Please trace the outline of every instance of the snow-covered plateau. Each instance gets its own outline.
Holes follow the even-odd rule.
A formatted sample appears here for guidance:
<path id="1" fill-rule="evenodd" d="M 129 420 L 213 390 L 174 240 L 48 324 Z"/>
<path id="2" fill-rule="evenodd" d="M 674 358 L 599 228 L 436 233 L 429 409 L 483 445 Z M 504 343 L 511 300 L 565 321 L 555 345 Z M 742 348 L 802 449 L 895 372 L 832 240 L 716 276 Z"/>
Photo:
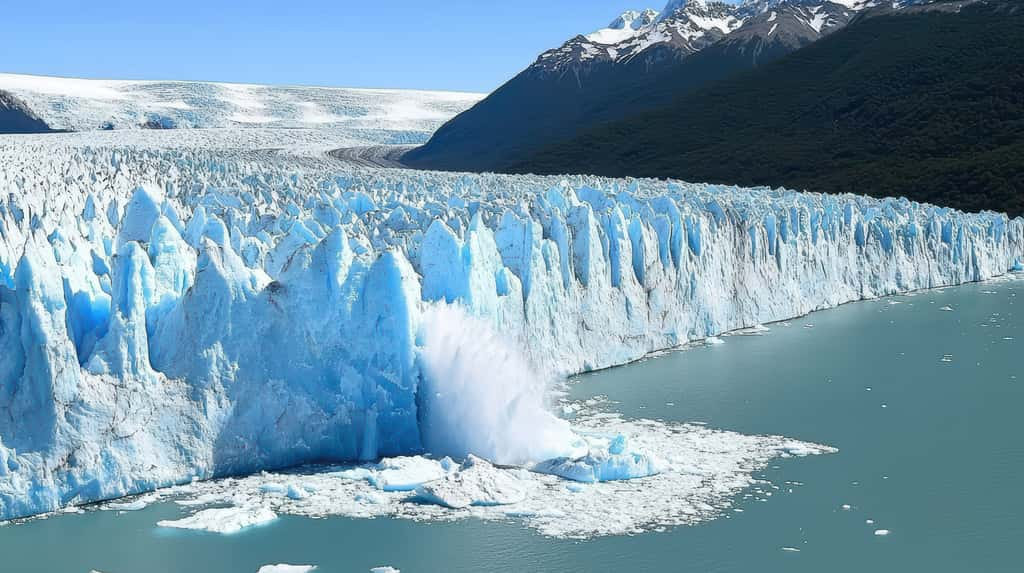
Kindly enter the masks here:
<path id="1" fill-rule="evenodd" d="M 421 144 L 444 122 L 479 101 L 484 94 L 441 91 L 379 89 L 363 89 L 173 81 L 100 80 L 0 73 L 0 92 L 6 92 L 17 98 L 52 129 L 79 132 L 97 130 L 239 129 L 246 128 L 315 130 L 334 138 L 386 144 Z"/>
<path id="2" fill-rule="evenodd" d="M 813 444 L 621 418 L 583 408 L 575 421 L 555 417 L 545 399 L 547 382 L 568 374 L 627 363 L 655 351 L 861 299 L 992 278 L 1022 267 L 1024 222 L 993 213 L 971 214 L 905 201 L 647 180 L 452 174 L 352 167 L 331 157 L 266 148 L 188 144 L 190 138 L 215 136 L 183 129 L 173 137 L 136 135 L 126 143 L 106 133 L 0 137 L 0 519 L 11 519 L 228 475 L 252 478 L 188 485 L 210 504 L 234 493 L 245 498 L 230 509 L 207 507 L 171 526 L 228 531 L 273 519 L 276 513 L 378 515 L 439 511 L 523 519 L 547 534 L 571 536 L 634 532 L 652 524 L 681 524 L 722 508 L 774 456 L 829 452 Z M 296 479 L 255 472 L 346 460 L 355 466 Z M 661 500 L 688 502 L 671 506 L 635 501 L 644 489 Z M 559 518 L 590 511 L 590 525 Z M 625 487 L 612 489 L 607 481 L 641 477 Z M 607 507 L 620 507 L 618 520 L 607 519 Z M 427 504 L 399 503 L 413 495 Z"/>

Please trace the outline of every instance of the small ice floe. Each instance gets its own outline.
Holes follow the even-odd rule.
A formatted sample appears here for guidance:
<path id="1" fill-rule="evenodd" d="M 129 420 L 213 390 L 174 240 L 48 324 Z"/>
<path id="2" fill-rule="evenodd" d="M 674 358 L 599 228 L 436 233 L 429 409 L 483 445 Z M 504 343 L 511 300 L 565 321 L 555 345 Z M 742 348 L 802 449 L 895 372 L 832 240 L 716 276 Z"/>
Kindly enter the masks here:
<path id="1" fill-rule="evenodd" d="M 955 310 L 950 306 L 947 305 L 942 307 L 938 310 L 945 312 L 952 312 Z"/>
<path id="2" fill-rule="evenodd" d="M 865 521 L 866 525 L 874 525 L 875 523 L 876 522 L 872 519 L 868 519 Z"/>
<path id="3" fill-rule="evenodd" d="M 953 362 L 953 355 L 949 354 L 944 354 L 940 361 L 944 363 L 949 363 Z"/>
<path id="4" fill-rule="evenodd" d="M 308 565 L 300 565 L 279 564 L 275 565 L 266 565 L 261 567 L 256 573 L 307 573 L 318 570 L 316 566 Z"/>
<path id="5" fill-rule="evenodd" d="M 783 547 L 780 549 L 784 552 L 788 552 L 797 553 L 801 552 L 801 550 L 797 548 L 793 547 Z"/>
<path id="6" fill-rule="evenodd" d="M 113 502 L 105 504 L 102 508 L 103 510 L 114 511 L 138 511 L 144 509 L 148 506 L 148 502 L 143 499 L 138 499 L 130 502 Z"/>
<path id="7" fill-rule="evenodd" d="M 175 500 L 176 504 L 187 507 L 209 505 L 226 501 L 226 496 L 222 494 L 211 493 L 201 495 L 194 498 Z"/>
<path id="8" fill-rule="evenodd" d="M 705 345 L 720 345 L 725 343 L 725 341 L 718 337 L 713 336 L 705 339 Z"/>
<path id="9" fill-rule="evenodd" d="M 762 335 L 770 331 L 771 329 L 761 324 L 757 324 L 752 327 L 739 330 L 736 334 L 747 336 L 755 336 Z"/>
<path id="10" fill-rule="evenodd" d="M 419 456 L 410 457 L 388 458 L 381 461 L 377 466 L 377 471 L 371 473 L 367 478 L 370 483 L 382 491 L 394 492 L 399 491 L 412 491 L 426 483 L 441 479 L 458 465 L 450 458 L 444 458 L 440 461 Z"/>
<path id="11" fill-rule="evenodd" d="M 890 530 L 884 529 L 879 529 L 874 531 L 874 535 L 877 536 L 887 536 L 891 534 Z"/>
<path id="12" fill-rule="evenodd" d="M 390 566 L 383 566 L 379 567 L 375 567 L 370 570 L 370 573 L 400 573 L 400 570 L 397 569 Z"/>
<path id="13" fill-rule="evenodd" d="M 127 498 L 109 502 L 101 506 L 101 510 L 112 511 L 138 511 L 144 509 L 161 497 L 157 492 L 144 495 L 133 498 Z"/>
<path id="14" fill-rule="evenodd" d="M 842 510 L 846 511 L 850 511 L 852 508 L 852 506 L 848 504 L 843 504 L 841 507 Z"/>
<path id="15" fill-rule="evenodd" d="M 513 473 L 496 467 L 484 460 L 471 455 L 458 469 L 441 479 L 424 484 L 415 489 L 415 494 L 424 501 L 453 509 L 458 509 L 473 506 L 495 506 L 515 504 L 525 500 L 527 491 L 527 484 L 518 479 Z"/>
<path id="16" fill-rule="evenodd" d="M 270 508 L 263 506 L 255 507 L 238 507 L 216 508 L 202 510 L 191 516 L 177 520 L 164 520 L 157 523 L 160 527 L 206 531 L 214 533 L 227 534 L 236 533 L 247 528 L 266 524 L 277 519 L 277 515 Z"/>
<path id="17" fill-rule="evenodd" d="M 286 491 L 286 486 L 282 484 L 278 483 L 268 483 L 261 486 L 260 490 L 265 493 L 277 494 L 284 495 Z"/>
<path id="18" fill-rule="evenodd" d="M 786 441 L 780 449 L 783 453 L 783 457 L 786 455 L 797 457 L 804 457 L 821 453 L 820 447 L 811 444 L 795 441 Z"/>
<path id="19" fill-rule="evenodd" d="M 803 327 L 807 329 L 812 329 L 816 326 L 814 324 L 808 323 L 806 324 L 804 324 Z"/>
<path id="20" fill-rule="evenodd" d="M 620 434 L 608 440 L 595 437 L 588 437 L 589 454 L 578 458 L 558 458 L 541 462 L 532 468 L 535 472 L 554 475 L 570 480 L 585 483 L 628 480 L 656 475 L 661 472 L 662 462 L 655 457 L 646 453 L 628 450 L 627 438 Z"/>

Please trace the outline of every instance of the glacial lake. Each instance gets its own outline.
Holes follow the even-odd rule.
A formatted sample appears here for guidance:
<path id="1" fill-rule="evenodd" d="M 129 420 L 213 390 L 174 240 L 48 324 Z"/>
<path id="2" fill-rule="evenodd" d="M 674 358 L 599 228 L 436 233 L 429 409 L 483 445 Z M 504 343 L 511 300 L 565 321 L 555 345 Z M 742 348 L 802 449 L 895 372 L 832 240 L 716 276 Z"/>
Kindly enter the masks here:
<path id="1" fill-rule="evenodd" d="M 772 498 L 739 495 L 732 512 L 699 526 L 671 528 L 665 532 L 577 541 L 546 538 L 520 524 L 474 520 L 424 523 L 409 520 L 282 517 L 271 524 L 228 536 L 158 528 L 157 521 L 182 517 L 181 507 L 164 502 L 136 512 L 92 511 L 0 527 L 0 553 L 4 572 L 205 573 L 255 573 L 263 564 L 315 564 L 323 573 L 364 571 L 387 564 L 408 573 L 479 571 L 764 571 L 809 572 L 920 571 L 1020 571 L 1020 543 L 1024 538 L 1024 495 L 1019 484 L 1024 473 L 1024 312 L 1024 281 L 1017 278 L 852 304 L 772 326 L 763 336 L 725 336 L 723 344 L 691 348 L 574 379 L 568 388 L 572 398 L 607 396 L 611 408 L 629 417 L 694 422 L 747 434 L 775 434 L 836 447 L 836 454 L 776 460 L 756 476 L 777 487 Z"/>

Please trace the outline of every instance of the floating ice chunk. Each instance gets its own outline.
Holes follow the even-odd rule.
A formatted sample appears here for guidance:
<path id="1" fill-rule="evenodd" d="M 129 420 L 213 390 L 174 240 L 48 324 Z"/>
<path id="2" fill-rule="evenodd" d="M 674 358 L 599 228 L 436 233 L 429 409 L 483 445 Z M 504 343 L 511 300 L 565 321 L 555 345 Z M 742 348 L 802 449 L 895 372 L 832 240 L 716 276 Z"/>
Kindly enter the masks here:
<path id="1" fill-rule="evenodd" d="M 782 547 L 781 550 L 785 552 L 801 552 L 801 550 L 797 548 L 791 547 Z"/>
<path id="2" fill-rule="evenodd" d="M 843 504 L 841 507 L 842 510 L 847 511 L 851 510 L 852 508 L 852 506 L 848 504 Z"/>
<path id="3" fill-rule="evenodd" d="M 945 312 L 953 312 L 954 310 L 951 306 L 947 305 L 942 307 L 938 310 Z"/>
<path id="4" fill-rule="evenodd" d="M 269 507 L 260 506 L 256 507 L 239 507 L 217 508 L 203 510 L 191 516 L 177 520 L 161 520 L 157 525 L 162 527 L 184 529 L 208 531 L 213 533 L 228 534 L 236 533 L 246 528 L 263 525 L 277 519 L 277 515 Z"/>
<path id="5" fill-rule="evenodd" d="M 381 567 L 375 567 L 370 570 L 370 573 L 400 573 L 400 570 L 389 566 L 383 566 Z"/>
<path id="6" fill-rule="evenodd" d="M 815 455 L 821 453 L 820 449 L 814 445 L 795 441 L 789 441 L 784 443 L 780 449 L 785 454 L 798 457 L 803 457 L 811 455 Z"/>
<path id="7" fill-rule="evenodd" d="M 389 503 L 389 499 L 387 495 L 376 491 L 367 491 L 365 492 L 360 492 L 354 496 L 354 500 L 357 502 L 370 505 L 384 505 Z"/>
<path id="8" fill-rule="evenodd" d="M 102 509 L 116 511 L 138 511 L 146 508 L 150 503 L 146 500 L 141 498 L 130 502 L 115 502 L 107 503 Z"/>
<path id="9" fill-rule="evenodd" d="M 225 495 L 214 493 L 200 495 L 194 498 L 188 499 L 175 500 L 176 504 L 187 507 L 195 506 L 208 505 L 225 501 Z"/>
<path id="10" fill-rule="evenodd" d="M 877 529 L 879 530 L 875 530 L 874 535 L 877 536 L 887 536 L 891 533 L 890 530 L 884 529 Z"/>
<path id="11" fill-rule="evenodd" d="M 390 458 L 381 461 L 377 466 L 377 470 L 370 473 L 367 478 L 369 482 L 379 489 L 385 491 L 412 491 L 423 484 L 444 478 L 456 465 L 449 457 L 439 461 L 419 456 L 409 457 Z"/>
<path id="12" fill-rule="evenodd" d="M 307 565 L 298 565 L 278 564 L 276 565 L 265 565 L 260 568 L 257 573 L 308 573 L 317 570 L 317 566 Z"/>
<path id="13" fill-rule="evenodd" d="M 355 480 L 368 480 L 373 475 L 373 471 L 365 467 L 357 467 L 353 468 L 334 472 L 334 475 L 342 479 Z"/>
<path id="14" fill-rule="evenodd" d="M 524 500 L 526 496 L 526 484 L 522 482 L 510 472 L 496 467 L 482 459 L 470 456 L 468 460 L 457 470 L 444 478 L 421 486 L 415 490 L 417 495 L 425 501 L 455 509 L 471 506 L 491 506 L 515 504 Z"/>
<path id="15" fill-rule="evenodd" d="M 705 344 L 710 345 L 720 345 L 725 343 L 725 341 L 718 337 L 709 337 L 705 339 Z"/>
<path id="16" fill-rule="evenodd" d="M 305 499 L 309 497 L 309 493 L 305 489 L 298 486 L 294 484 L 289 484 L 287 488 L 287 497 L 293 500 L 300 500 Z"/>
<path id="17" fill-rule="evenodd" d="M 261 486 L 260 490 L 265 493 L 278 494 L 284 495 L 287 489 L 285 485 L 278 483 L 269 483 Z"/>
<path id="18" fill-rule="evenodd" d="M 627 450 L 628 445 L 625 436 L 618 435 L 609 440 L 590 439 L 590 451 L 587 455 L 576 458 L 558 458 L 544 461 L 531 468 L 536 472 L 550 474 L 574 481 L 586 483 L 627 480 L 652 476 L 661 472 L 662 462 L 655 457 L 645 453 Z"/>

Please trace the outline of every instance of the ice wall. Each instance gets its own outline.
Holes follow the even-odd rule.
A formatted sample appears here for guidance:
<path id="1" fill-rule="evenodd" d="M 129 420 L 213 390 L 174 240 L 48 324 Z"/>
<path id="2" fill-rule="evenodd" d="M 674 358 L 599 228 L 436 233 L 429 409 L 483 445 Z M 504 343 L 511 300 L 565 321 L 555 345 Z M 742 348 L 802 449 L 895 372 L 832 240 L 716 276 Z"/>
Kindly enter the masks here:
<path id="1" fill-rule="evenodd" d="M 912 202 L 667 182 L 350 170 L 332 161 L 236 152 L 69 145 L 57 136 L 44 142 L 0 140 L 0 512 L 0 519 L 23 516 L 190 480 L 324 460 L 351 460 L 423 452 L 536 458 L 483 433 L 471 406 L 496 398 L 473 373 L 490 347 L 478 337 L 459 337 L 460 325 L 440 327 L 441 345 L 430 319 L 441 305 L 455 304 L 524 351 L 533 369 L 550 376 L 626 363 L 654 350 L 863 298 L 992 278 L 1019 266 L 1024 252 L 1024 222 L 993 213 L 967 214 Z M 496 411 L 531 426 L 510 404 L 531 393 L 528 385 L 497 397 Z M 559 433 L 557 420 L 546 420 L 539 430 Z M 504 371 L 501 383 L 516 385 L 517 373 Z"/>

